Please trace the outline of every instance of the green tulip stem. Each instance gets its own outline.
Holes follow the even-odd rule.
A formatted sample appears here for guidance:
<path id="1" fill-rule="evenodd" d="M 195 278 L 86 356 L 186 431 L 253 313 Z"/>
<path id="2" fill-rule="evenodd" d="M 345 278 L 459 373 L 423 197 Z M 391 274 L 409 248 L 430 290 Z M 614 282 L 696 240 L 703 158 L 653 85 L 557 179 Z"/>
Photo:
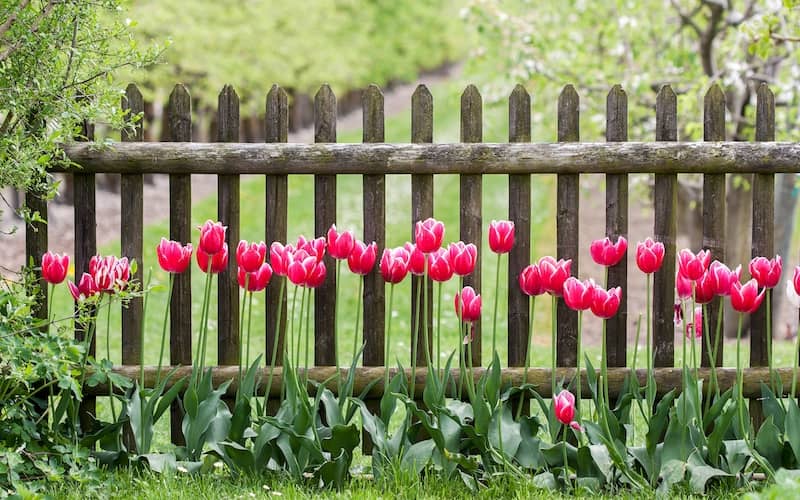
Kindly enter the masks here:
<path id="1" fill-rule="evenodd" d="M 140 357 L 139 355 L 140 369 L 140 390 L 144 390 L 144 355 L 145 321 L 143 319 L 141 323 L 139 335 Z M 149 294 L 145 294 L 143 298 L 143 310 L 142 319 L 146 317 L 147 307 Z M 150 268 L 145 282 L 145 290 L 146 292 L 149 288 L 152 277 L 152 268 Z"/>
<path id="2" fill-rule="evenodd" d="M 496 352 L 497 320 L 498 307 L 499 301 L 499 291 L 500 269 L 501 260 L 502 254 L 498 252 L 497 256 L 496 275 L 494 291 L 494 300 L 493 323 L 492 346 L 492 357 Z"/>
<path id="3" fill-rule="evenodd" d="M 566 424 L 564 424 L 562 433 L 563 439 L 563 449 L 562 447 L 563 454 L 564 476 L 565 485 L 569 486 L 570 484 L 569 472 L 568 461 L 567 448 L 568 430 L 569 426 Z"/>
<path id="4" fill-rule="evenodd" d="M 583 310 L 578 310 L 577 335 L 577 340 L 576 338 L 577 345 L 576 374 L 576 408 L 579 422 L 581 421 L 581 417 L 580 413 L 582 396 L 581 363 L 581 354 L 582 350 L 581 347 L 582 337 L 581 333 L 582 329 L 582 316 Z"/>
<path id="5" fill-rule="evenodd" d="M 357 293 L 357 301 L 356 314 L 354 335 L 353 344 L 352 359 L 355 360 L 359 349 L 359 342 L 358 344 L 360 322 L 362 314 L 361 307 L 362 309 L 362 297 L 364 277 L 363 276 L 359 276 L 358 288 Z"/>
<path id="6" fill-rule="evenodd" d="M 47 325 L 47 331 L 49 332 L 50 325 L 53 321 L 54 317 L 53 304 L 53 299 L 55 287 L 55 284 L 49 284 L 48 286 L 49 290 L 48 299 L 47 314 L 48 318 Z"/>
<path id="7" fill-rule="evenodd" d="M 409 382 L 411 400 L 413 401 L 415 397 L 416 374 L 418 346 L 419 340 L 421 295 L 421 288 L 424 281 L 424 276 L 419 276 L 417 280 L 416 295 L 416 303 L 413 326 L 412 329 L 412 343 L 411 374 Z"/>
<path id="8" fill-rule="evenodd" d="M 533 320 L 535 301 L 535 295 L 529 297 L 529 312 L 525 359 L 525 366 L 523 376 L 523 385 L 527 385 L 529 366 L 530 368 L 531 349 L 531 344 L 533 337 Z M 527 401 L 523 392 L 520 392 L 520 401 L 516 417 L 517 421 L 520 418 L 523 408 Z"/>
<path id="9" fill-rule="evenodd" d="M 438 282 L 437 293 L 437 311 L 436 346 L 437 351 L 436 358 L 436 364 L 437 372 L 441 374 L 441 329 L 442 307 L 442 282 Z M 463 305 L 463 298 L 462 303 Z"/>
<path id="10" fill-rule="evenodd" d="M 209 256 L 206 272 L 206 278 L 204 288 L 204 297 L 201 312 L 201 324 L 198 339 L 197 355 L 195 359 L 197 366 L 193 365 L 193 383 L 198 384 L 202 373 L 205 360 L 205 340 L 209 310 L 210 293 L 212 278 L 211 270 L 212 264 L 212 260 Z"/>
<path id="11" fill-rule="evenodd" d="M 776 380 L 773 363 L 772 321 L 771 306 L 771 301 L 772 289 L 766 289 L 766 294 L 767 328 L 767 338 L 766 336 L 768 362 L 769 368 L 771 389 L 775 392 Z"/>
<path id="12" fill-rule="evenodd" d="M 337 394 L 341 395 L 341 376 L 339 360 L 339 335 L 337 335 L 338 331 L 339 303 L 340 273 L 341 261 L 342 260 L 336 259 L 335 279 L 334 322 L 334 362 L 336 370 Z"/>
<path id="13" fill-rule="evenodd" d="M 107 359 L 111 362 L 110 345 L 110 330 L 111 308 L 109 307 L 106 314 L 106 349 Z M 114 401 L 114 396 L 113 392 L 114 388 L 113 382 L 109 376 L 108 380 L 109 390 L 109 401 L 111 409 L 112 417 L 112 422 L 117 422 L 116 411 Z M 109 298 L 109 303 L 111 300 Z"/>
<path id="14" fill-rule="evenodd" d="M 245 272 L 244 286 L 242 296 L 239 326 L 239 334 L 238 373 L 238 387 L 236 395 L 237 402 L 239 400 L 242 383 L 242 367 L 244 360 L 243 355 L 244 341 L 243 343 L 244 334 L 243 336 L 244 328 L 244 318 L 247 301 L 247 291 L 249 283 L 249 273 Z"/>
<path id="15" fill-rule="evenodd" d="M 556 322 L 557 308 L 557 297 L 552 294 L 551 307 L 551 391 L 552 397 L 555 398 L 556 392 L 556 357 L 557 353 L 556 349 L 557 335 L 557 326 Z"/>
<path id="16" fill-rule="evenodd" d="M 254 295 L 251 291 L 248 295 L 248 307 L 246 337 L 246 341 L 245 362 L 247 367 L 251 366 L 250 365 L 249 361 L 250 359 L 250 347 L 251 329 L 252 307 L 253 295 Z"/>
<path id="17" fill-rule="evenodd" d="M 308 374 L 311 364 L 311 360 L 310 355 L 311 351 L 310 330 L 311 305 L 312 295 L 312 291 L 310 288 L 305 291 L 308 297 L 307 299 L 306 316 L 304 329 L 305 345 L 304 351 L 305 357 L 305 361 L 304 365 L 305 369 L 305 383 L 307 387 Z"/>
<path id="18" fill-rule="evenodd" d="M 391 283 L 389 292 L 388 309 L 386 316 L 387 325 L 386 328 L 385 351 L 384 360 L 384 394 L 387 393 L 389 386 L 389 366 L 390 362 L 391 340 L 392 312 L 393 292 L 394 292 L 395 284 Z"/>
<path id="19" fill-rule="evenodd" d="M 175 276 L 173 273 L 169 273 L 167 301 L 163 318 L 159 356 L 156 379 L 156 386 L 160 383 L 160 379 L 165 349 L 167 335 L 166 335 L 171 303 L 171 299 L 173 291 Z M 145 295 L 145 304 L 147 299 L 148 295 Z M 144 346 L 143 341 L 141 346 Z M 143 347 L 141 352 L 144 352 Z"/>
<path id="20" fill-rule="evenodd" d="M 798 359 L 800 359 L 800 334 L 795 336 L 795 354 L 793 362 L 793 372 L 791 388 L 791 400 L 796 402 L 796 390 L 798 374 Z"/>

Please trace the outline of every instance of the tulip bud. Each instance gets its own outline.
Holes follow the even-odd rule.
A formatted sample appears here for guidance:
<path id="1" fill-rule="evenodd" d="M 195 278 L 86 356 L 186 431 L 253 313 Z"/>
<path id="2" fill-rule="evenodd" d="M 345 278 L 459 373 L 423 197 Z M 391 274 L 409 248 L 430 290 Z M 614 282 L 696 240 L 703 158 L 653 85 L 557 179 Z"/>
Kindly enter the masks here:
<path id="1" fill-rule="evenodd" d="M 600 265 L 608 267 L 614 266 L 621 261 L 627 249 L 627 241 L 625 237 L 619 236 L 616 243 L 612 243 L 609 237 L 593 241 L 590 246 L 590 253 L 594 262 Z"/>
<path id="2" fill-rule="evenodd" d="M 507 253 L 510 251 L 514 244 L 515 228 L 513 221 L 493 221 L 490 223 L 489 230 L 489 245 L 492 252 L 500 254 Z"/>
<path id="3" fill-rule="evenodd" d="M 54 285 L 62 283 L 65 280 L 68 273 L 70 259 L 68 255 L 64 254 L 58 254 L 48 251 L 42 257 L 41 273 L 43 278 L 46 282 Z"/>

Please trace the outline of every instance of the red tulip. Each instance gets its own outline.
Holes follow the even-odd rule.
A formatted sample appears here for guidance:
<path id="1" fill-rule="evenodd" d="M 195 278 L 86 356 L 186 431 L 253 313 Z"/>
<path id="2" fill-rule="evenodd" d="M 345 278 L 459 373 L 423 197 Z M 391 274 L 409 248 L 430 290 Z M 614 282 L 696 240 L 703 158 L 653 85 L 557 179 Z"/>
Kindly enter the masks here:
<path id="1" fill-rule="evenodd" d="M 242 266 L 238 268 L 237 279 L 240 287 L 245 289 L 245 281 L 247 285 L 247 291 L 252 292 L 256 292 L 264 290 L 268 284 L 273 273 L 271 266 L 267 263 L 263 263 L 256 272 L 247 273 Z"/>
<path id="2" fill-rule="evenodd" d="M 541 276 L 538 265 L 532 264 L 523 269 L 518 278 L 520 288 L 526 295 L 535 296 L 546 293 L 547 291 L 544 287 L 544 282 Z"/>
<path id="3" fill-rule="evenodd" d="M 582 282 L 574 277 L 570 277 L 564 282 L 563 291 L 563 298 L 568 307 L 574 310 L 579 311 L 590 309 L 593 302 L 594 294 L 595 282 L 591 279 Z"/>
<path id="4" fill-rule="evenodd" d="M 706 274 L 713 283 L 714 291 L 715 295 L 722 295 L 726 296 L 730 294 L 730 290 L 731 286 L 734 281 L 739 281 L 741 273 L 741 266 L 737 266 L 734 270 L 730 270 L 726 265 L 716 260 L 714 260 L 711 264 Z"/>
<path id="5" fill-rule="evenodd" d="M 41 275 L 46 282 L 54 285 L 62 283 L 66 278 L 68 272 L 70 259 L 67 254 L 57 254 L 49 251 L 42 255 Z"/>
<path id="6" fill-rule="evenodd" d="M 682 249 L 679 253 L 678 260 L 680 274 L 687 279 L 694 281 L 700 279 L 708 268 L 711 256 L 708 250 L 702 250 L 695 254 L 688 249 Z"/>
<path id="7" fill-rule="evenodd" d="M 730 292 L 731 305 L 736 311 L 741 312 L 751 313 L 758 309 L 764 297 L 765 289 L 762 289 L 760 293 L 758 291 L 758 283 L 755 279 L 751 279 L 747 283 L 742 284 L 737 280 L 732 284 Z"/>
<path id="8" fill-rule="evenodd" d="M 538 266 L 544 289 L 553 296 L 561 296 L 563 291 L 563 284 L 570 275 L 571 259 L 566 260 L 560 259 L 557 262 L 552 256 L 546 256 L 539 259 Z"/>
<path id="9" fill-rule="evenodd" d="M 782 260 L 779 254 L 773 259 L 769 260 L 764 257 L 757 257 L 751 260 L 749 267 L 750 274 L 757 282 L 760 287 L 767 288 L 774 288 L 779 283 L 782 270 Z"/>
<path id="10" fill-rule="evenodd" d="M 619 236 L 616 243 L 612 243 L 609 237 L 593 241 L 590 246 L 590 253 L 594 262 L 600 265 L 608 267 L 613 266 L 620 262 L 624 255 L 627 249 L 627 239 L 623 236 Z"/>
<path id="11" fill-rule="evenodd" d="M 553 400 L 553 407 L 554 413 L 558 421 L 565 425 L 568 425 L 574 429 L 581 430 L 579 424 L 573 420 L 575 415 L 575 398 L 573 394 L 567 390 L 563 390 L 557 394 Z"/>
<path id="12" fill-rule="evenodd" d="M 438 250 L 441 246 L 444 234 L 445 228 L 443 223 L 433 218 L 429 218 L 425 220 L 417 222 L 415 228 L 415 243 L 420 250 L 424 253 L 430 253 Z"/>
<path id="13" fill-rule="evenodd" d="M 698 304 L 706 304 L 712 301 L 716 294 L 717 286 L 714 278 L 708 270 L 700 279 L 695 282 L 695 302 Z"/>
<path id="14" fill-rule="evenodd" d="M 214 222 L 208 220 L 199 228 L 201 233 L 198 246 L 198 250 L 201 250 L 207 254 L 212 255 L 222 251 L 225 240 L 225 235 L 227 227 L 223 226 L 221 222 Z"/>
<path id="15" fill-rule="evenodd" d="M 409 272 L 414 275 L 421 276 L 425 274 L 425 267 L 426 259 L 425 255 L 417 246 L 407 241 L 404 245 L 405 250 L 410 254 L 409 263 Z"/>
<path id="16" fill-rule="evenodd" d="M 236 255 L 237 262 L 238 266 L 243 268 L 245 272 L 252 273 L 257 272 L 265 260 L 267 251 L 266 245 L 263 241 L 256 243 L 249 243 L 245 240 L 241 240 L 238 245 Z"/>
<path id="17" fill-rule="evenodd" d="M 179 274 L 185 272 L 190 263 L 193 250 L 191 243 L 183 246 L 178 242 L 169 240 L 162 237 L 160 242 L 156 249 L 158 261 L 161 268 L 165 271 L 169 273 Z"/>
<path id="18" fill-rule="evenodd" d="M 333 224 L 327 234 L 327 244 L 330 255 L 335 259 L 344 260 L 348 258 L 354 247 L 355 243 L 355 239 L 354 234 L 350 231 L 338 232 L 335 224 Z"/>
<path id="19" fill-rule="evenodd" d="M 448 257 L 448 252 L 444 249 L 441 248 L 432 253 L 428 254 L 428 272 L 431 279 L 437 282 L 445 282 L 452 278 L 454 271 Z"/>
<path id="20" fill-rule="evenodd" d="M 88 273 L 83 273 L 80 281 L 77 287 L 72 281 L 68 281 L 68 288 L 75 301 L 80 301 L 98 294 L 101 291 L 96 287 L 93 277 Z"/>
<path id="21" fill-rule="evenodd" d="M 676 288 L 677 294 L 680 299 L 690 299 L 692 296 L 692 281 L 687 278 L 677 270 L 675 279 L 676 281 Z"/>
<path id="22" fill-rule="evenodd" d="M 309 277 L 314 270 L 318 262 L 315 256 L 309 254 L 304 250 L 297 249 L 293 254 L 290 254 L 290 260 L 287 267 L 287 276 L 292 283 L 299 286 L 306 286 Z"/>
<path id="23" fill-rule="evenodd" d="M 478 321 L 480 319 L 481 311 L 481 296 L 475 293 L 475 290 L 470 286 L 466 286 L 461 291 L 456 294 L 454 306 L 455 306 L 456 313 L 463 321 L 468 322 Z"/>
<path id="24" fill-rule="evenodd" d="M 408 273 L 408 269 L 410 254 L 402 247 L 398 247 L 393 249 L 384 249 L 380 263 L 380 269 L 382 277 L 386 282 L 394 284 L 401 282 Z"/>
<path id="25" fill-rule="evenodd" d="M 273 242 L 270 247 L 270 261 L 274 274 L 281 276 L 287 276 L 287 269 L 291 256 L 294 251 L 293 247 L 290 245 L 283 246 L 280 242 Z"/>
<path id="26" fill-rule="evenodd" d="M 98 290 L 105 292 L 112 292 L 116 289 L 125 289 L 130 278 L 130 265 L 127 258 L 118 258 L 114 256 L 110 256 L 104 257 L 97 255 L 90 258 L 89 271 Z"/>
<path id="27" fill-rule="evenodd" d="M 310 255 L 316 257 L 317 261 L 321 261 L 325 254 L 326 245 L 325 238 L 320 237 L 312 240 L 308 240 L 302 235 L 298 237 L 296 250 L 304 250 Z"/>
<path id="28" fill-rule="evenodd" d="M 356 241 L 352 250 L 347 260 L 349 269 L 355 274 L 362 275 L 366 275 L 370 273 L 374 267 L 377 256 L 377 246 L 375 241 L 368 245 L 361 241 Z"/>
<path id="29" fill-rule="evenodd" d="M 591 310 L 595 316 L 605 319 L 613 317 L 617 312 L 619 308 L 621 300 L 621 287 L 617 287 L 607 290 L 597 285 L 596 284 L 591 307 Z"/>
<path id="30" fill-rule="evenodd" d="M 493 221 L 490 223 L 489 230 L 489 245 L 492 252 L 500 254 L 507 253 L 510 251 L 514 244 L 515 232 L 515 227 L 513 221 Z"/>
<path id="31" fill-rule="evenodd" d="M 211 255 L 199 248 L 197 249 L 196 256 L 196 260 L 199 268 L 204 272 L 209 272 L 209 259 L 210 261 L 210 273 L 215 274 L 219 273 L 227 269 L 229 255 L 228 254 L 228 246 L 226 242 L 220 251 Z"/>
<path id="32" fill-rule="evenodd" d="M 455 243 L 451 243 L 447 249 L 449 262 L 452 267 L 455 274 L 462 277 L 471 274 L 474 270 L 477 258 L 477 248 L 473 243 L 465 244 L 460 241 Z"/>
<path id="33" fill-rule="evenodd" d="M 654 241 L 648 237 L 644 241 L 637 244 L 636 255 L 636 259 L 637 265 L 641 271 L 647 274 L 654 273 L 662 266 L 665 250 L 663 243 Z"/>
<path id="34" fill-rule="evenodd" d="M 796 266 L 795 269 L 793 277 L 793 284 L 795 291 L 799 296 L 800 294 L 800 266 Z"/>
<path id="35" fill-rule="evenodd" d="M 327 274 L 327 270 L 325 264 L 321 261 L 317 261 L 311 270 L 306 280 L 305 286 L 309 288 L 317 288 L 323 284 Z"/>

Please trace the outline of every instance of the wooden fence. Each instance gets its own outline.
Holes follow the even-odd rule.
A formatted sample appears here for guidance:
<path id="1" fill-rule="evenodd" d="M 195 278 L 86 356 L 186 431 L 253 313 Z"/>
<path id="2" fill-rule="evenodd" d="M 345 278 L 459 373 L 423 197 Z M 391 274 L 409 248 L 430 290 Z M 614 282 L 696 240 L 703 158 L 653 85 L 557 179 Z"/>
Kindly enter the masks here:
<path id="1" fill-rule="evenodd" d="M 531 144 L 531 101 L 527 90 L 517 85 L 509 99 L 509 144 L 482 144 L 482 95 L 470 84 L 461 97 L 461 144 L 433 144 L 433 97 L 424 85 L 412 95 L 411 144 L 384 144 L 383 94 L 373 85 L 363 93 L 363 144 L 336 144 L 336 98 L 328 86 L 322 86 L 315 98 L 315 144 L 287 144 L 288 112 L 286 92 L 274 85 L 266 97 L 266 144 L 239 144 L 239 100 L 233 88 L 227 85 L 219 95 L 217 143 L 191 144 L 191 96 L 181 84 L 176 86 L 168 99 L 168 142 L 143 143 L 141 127 L 121 138 L 123 142 L 102 150 L 85 143 L 67 145 L 66 154 L 82 168 L 73 170 L 75 193 L 75 274 L 85 270 L 96 249 L 95 173 L 122 175 L 122 255 L 142 261 L 142 175 L 150 173 L 170 174 L 170 239 L 190 242 L 191 174 L 218 174 L 218 218 L 229 228 L 227 237 L 232 249 L 238 241 L 240 216 L 239 182 L 241 174 L 263 174 L 266 183 L 264 240 L 287 241 L 287 177 L 296 174 L 314 174 L 315 235 L 322 235 L 335 220 L 337 174 L 363 174 L 364 239 L 385 246 L 385 175 L 412 174 L 412 222 L 433 216 L 435 174 L 460 174 L 460 239 L 475 243 L 482 251 L 482 175 L 497 174 L 509 177 L 508 216 L 516 225 L 517 242 L 508 259 L 508 380 L 520 382 L 526 352 L 529 318 L 528 297 L 519 290 L 515 279 L 530 260 L 532 174 L 557 174 L 557 257 L 573 259 L 572 274 L 579 271 L 579 174 L 604 173 L 606 182 L 606 234 L 611 237 L 628 234 L 628 174 L 654 173 L 655 238 L 666 245 L 665 263 L 654 279 L 654 355 L 660 392 L 680 386 L 680 370 L 675 369 L 673 312 L 676 247 L 677 173 L 703 173 L 703 244 L 716 259 L 725 260 L 725 174 L 754 172 L 752 255 L 774 255 L 774 173 L 800 171 L 800 144 L 774 144 L 774 97 L 765 84 L 757 90 L 756 143 L 725 143 L 725 96 L 717 84 L 705 96 L 703 143 L 677 143 L 676 96 L 669 86 L 662 88 L 657 97 L 655 143 L 627 143 L 627 94 L 616 85 L 607 96 L 606 143 L 579 143 L 579 96 L 571 85 L 565 87 L 558 100 L 558 144 Z M 359 387 L 384 373 L 384 282 L 375 270 L 365 280 L 363 317 L 365 349 L 358 379 Z M 219 278 L 217 379 L 236 378 L 230 366 L 238 363 L 239 299 L 234 258 Z M 316 290 L 314 318 L 315 348 L 310 378 L 322 382 L 334 372 L 335 276 L 330 272 L 324 285 Z M 186 371 L 192 360 L 191 337 L 193 325 L 190 275 L 177 275 L 171 304 L 170 363 Z M 609 286 L 623 286 L 621 312 L 608 322 L 608 359 L 613 393 L 627 371 L 627 266 L 628 256 L 609 270 Z M 745 393 L 751 397 L 759 394 L 758 380 L 765 380 L 768 348 L 764 307 L 753 317 L 750 334 L 751 350 Z M 122 314 L 122 365 L 115 370 L 136 377 L 140 353 L 141 303 L 135 300 Z M 568 376 L 576 362 L 577 315 L 559 300 L 557 362 L 561 375 Z M 267 290 L 265 348 L 285 332 L 286 302 L 278 303 L 279 278 L 274 278 Z M 46 227 L 40 224 L 29 228 L 27 251 L 36 264 L 47 247 Z M 131 84 L 122 105 L 135 114 L 143 111 L 141 93 Z M 549 369 L 535 368 L 528 377 L 549 397 Z M 479 324 L 472 353 L 474 366 L 482 366 Z M 464 283 L 481 290 L 481 262 Z M 46 217 L 46 204 L 31 194 L 26 203 Z M 714 333 L 719 297 L 710 304 L 710 331 Z M 731 386 L 734 370 L 720 370 L 721 386 Z M 180 440 L 180 420 L 173 414 L 173 440 Z M 780 369 L 785 388 L 789 386 L 790 369 Z M 708 367 L 710 358 L 703 342 L 701 362 Z M 413 376 L 420 387 L 424 382 L 424 367 Z M 280 308 L 283 321 L 278 327 L 273 318 Z M 420 348 L 417 364 L 425 366 L 425 356 Z M 153 380 L 155 368 L 147 367 L 147 379 Z M 106 394 L 107 388 L 97 387 L 92 394 Z M 90 140 L 93 132 L 87 125 L 83 134 Z M 376 385 L 371 395 L 381 394 L 382 385 Z M 422 345 L 421 324 L 415 334 Z M 272 350 L 264 348 L 267 364 Z M 721 364 L 721 348 L 715 364 Z"/>

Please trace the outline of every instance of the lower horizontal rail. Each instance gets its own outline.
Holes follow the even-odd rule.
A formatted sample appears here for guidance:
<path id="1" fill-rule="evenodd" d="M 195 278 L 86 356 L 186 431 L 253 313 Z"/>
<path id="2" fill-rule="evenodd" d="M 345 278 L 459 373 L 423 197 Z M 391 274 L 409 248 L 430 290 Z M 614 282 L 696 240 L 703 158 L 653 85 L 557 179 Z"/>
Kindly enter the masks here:
<path id="1" fill-rule="evenodd" d="M 374 399 L 382 397 L 384 371 L 383 367 L 358 367 L 355 374 L 354 395 L 358 395 L 368 388 L 367 398 Z M 763 367 L 743 368 L 744 376 L 743 392 L 745 397 L 756 398 L 761 397 L 761 382 L 770 381 L 769 368 Z M 654 375 L 658 388 L 658 394 L 662 395 L 674 389 L 680 392 L 682 384 L 682 368 L 654 368 Z M 551 397 L 551 370 L 547 368 L 530 368 L 527 375 L 527 382 L 535 386 L 539 394 L 544 397 Z M 215 387 L 227 381 L 233 381 L 228 389 L 229 396 L 236 393 L 239 366 L 219 366 L 212 368 L 212 379 Z M 336 392 L 335 367 L 313 367 L 308 370 L 308 381 L 316 383 L 325 383 L 331 391 Z M 608 368 L 609 395 L 617 396 L 626 376 L 632 371 L 628 368 Z M 525 369 L 515 367 L 502 369 L 503 385 L 522 385 Z M 717 368 L 717 377 L 721 390 L 726 390 L 734 384 L 736 377 L 736 368 Z M 785 394 L 789 394 L 793 373 L 793 368 L 776 368 L 775 373 L 780 378 Z M 135 380 L 139 380 L 140 368 L 136 365 L 114 366 L 113 372 Z M 283 382 L 283 370 L 276 366 L 270 396 L 279 397 Z M 427 374 L 427 368 L 417 368 L 415 379 L 416 393 L 421 395 Z M 145 385 L 152 388 L 156 378 L 157 366 L 144 366 Z M 99 396 L 108 395 L 108 385 L 102 385 L 84 388 L 89 395 Z M 573 380 L 575 368 L 558 368 L 557 380 Z M 170 381 L 169 385 L 191 373 L 191 366 L 180 366 Z M 704 388 L 708 387 L 711 368 L 698 368 L 698 377 L 704 380 Z M 261 371 L 262 378 L 258 394 L 263 395 L 270 367 L 264 367 Z M 636 372 L 640 385 L 645 385 L 647 371 L 639 368 Z M 584 398 L 590 396 L 586 379 L 586 371 L 582 369 L 583 391 Z M 485 372 L 486 368 L 475 368 L 473 374 L 476 380 Z M 305 378 L 306 369 L 297 369 L 299 379 Z M 458 381 L 459 369 L 452 369 L 451 374 Z M 173 367 L 162 367 L 162 375 L 170 372 Z M 340 369 L 341 376 L 346 378 L 349 369 Z M 397 368 L 390 368 L 390 376 L 397 374 Z M 405 369 L 406 376 L 410 378 L 411 370 Z"/>

